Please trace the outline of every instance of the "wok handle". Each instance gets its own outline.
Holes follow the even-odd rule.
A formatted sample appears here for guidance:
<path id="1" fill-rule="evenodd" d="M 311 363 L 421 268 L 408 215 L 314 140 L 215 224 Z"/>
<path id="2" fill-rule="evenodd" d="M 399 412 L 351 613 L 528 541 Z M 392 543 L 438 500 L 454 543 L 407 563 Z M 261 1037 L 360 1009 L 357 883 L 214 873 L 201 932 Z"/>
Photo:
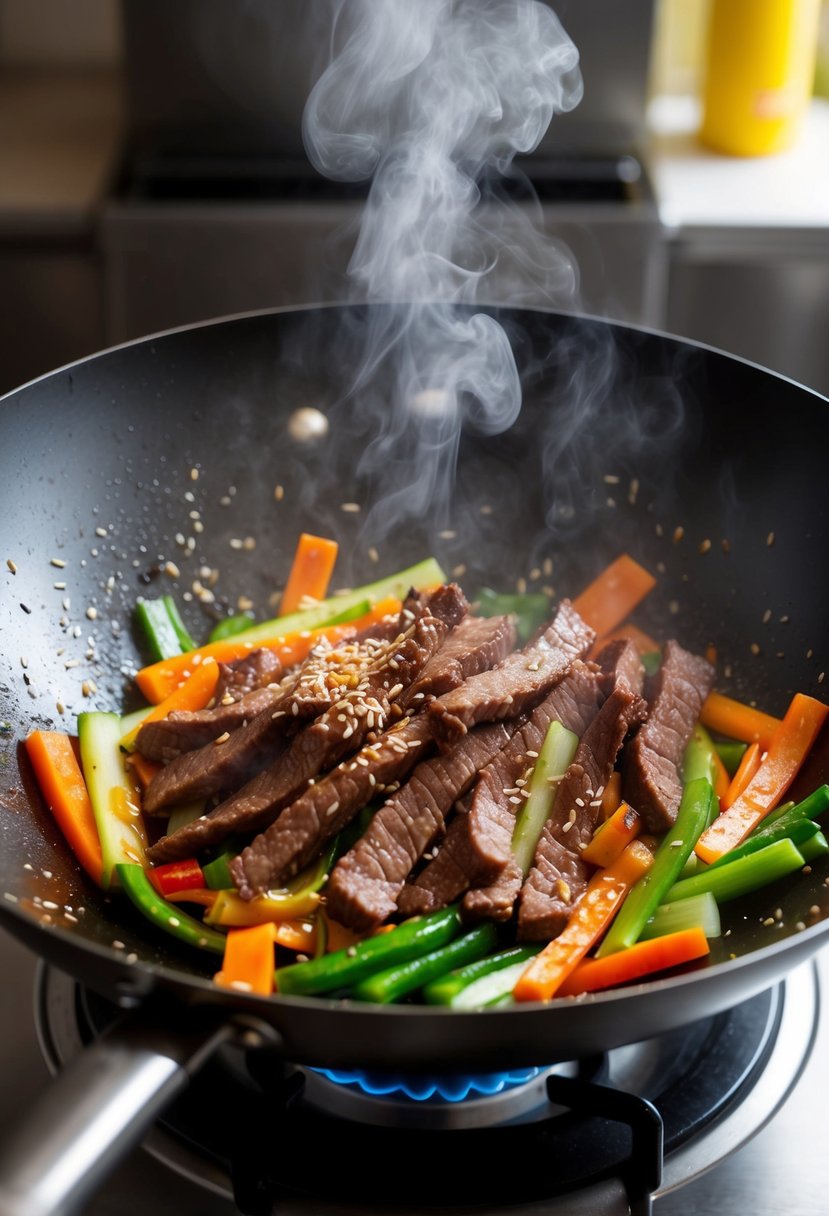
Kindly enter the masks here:
<path id="1" fill-rule="evenodd" d="M 79 1055 L 58 1075 L 17 1129 L 0 1148 L 0 1216 L 64 1216 L 75 1211 L 92 1194 L 127 1151 L 136 1146 L 168 1103 L 187 1086 L 189 1078 L 217 1046 L 240 1029 L 223 1013 L 188 1009 L 186 1033 L 180 1033 L 182 1014 L 180 1005 L 174 1020 L 169 1007 L 151 999 L 132 1012 Z"/>

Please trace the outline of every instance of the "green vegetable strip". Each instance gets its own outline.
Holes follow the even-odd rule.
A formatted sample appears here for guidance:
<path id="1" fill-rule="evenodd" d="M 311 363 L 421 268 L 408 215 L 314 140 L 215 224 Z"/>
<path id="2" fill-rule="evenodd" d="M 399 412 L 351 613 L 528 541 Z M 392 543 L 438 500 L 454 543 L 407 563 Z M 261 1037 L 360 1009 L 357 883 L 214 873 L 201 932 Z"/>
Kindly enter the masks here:
<path id="1" fill-rule="evenodd" d="M 147 706 L 123 716 L 120 721 L 121 738 L 132 733 L 135 728 L 141 723 L 153 707 Z"/>
<path id="2" fill-rule="evenodd" d="M 135 608 L 135 618 L 142 631 L 152 658 L 156 661 L 173 657 L 182 653 L 184 649 L 170 615 L 164 599 L 157 600 L 139 600 Z"/>
<path id="3" fill-rule="evenodd" d="M 539 945 L 516 946 L 496 954 L 487 956 L 438 978 L 432 981 L 424 987 L 422 995 L 427 1004 L 444 1005 L 454 1007 L 468 1007 L 463 1004 L 463 992 L 477 981 L 494 974 L 507 967 L 519 964 L 524 965 L 543 948 Z"/>
<path id="4" fill-rule="evenodd" d="M 805 861 L 808 862 L 829 852 L 829 844 L 826 837 L 822 831 L 818 831 L 813 835 L 802 841 L 798 847 Z"/>
<path id="5" fill-rule="evenodd" d="M 134 787 L 126 773 L 119 744 L 121 736 L 121 720 L 119 714 L 92 712 L 78 715 L 78 729 L 82 767 L 101 843 L 103 862 L 102 884 L 106 889 L 113 883 L 113 868 L 120 862 L 144 863 L 145 843 L 142 818 Z"/>
<path id="6" fill-rule="evenodd" d="M 174 807 L 171 811 L 168 819 L 166 831 L 170 835 L 179 828 L 192 821 L 204 813 L 205 799 L 199 799 Z"/>
<path id="7" fill-rule="evenodd" d="M 685 785 L 676 821 L 663 839 L 650 869 L 632 888 L 597 953 L 597 957 L 603 957 L 634 944 L 658 905 L 663 902 L 676 880 L 701 833 L 707 825 L 714 796 L 710 783 L 704 778 L 697 778 Z M 683 881 L 694 882 L 695 877 Z"/>
<path id="8" fill-rule="evenodd" d="M 434 558 L 429 558 L 406 570 L 378 581 L 327 599 L 314 607 L 256 624 L 239 635 L 249 641 L 269 638 L 280 635 L 323 627 L 342 621 L 344 613 L 365 602 L 370 604 L 391 596 L 404 599 L 410 588 L 422 589 L 445 582 L 445 574 Z"/>
<path id="9" fill-rule="evenodd" d="M 701 778 L 706 779 L 713 787 L 715 783 L 715 775 L 714 758 L 715 748 L 710 736 L 703 726 L 698 723 L 695 727 L 684 754 L 682 768 L 683 784 L 687 784 Z"/>
<path id="10" fill-rule="evenodd" d="M 116 868 L 121 885 L 134 906 L 150 921 L 160 929 L 191 946 L 222 955 L 227 941 L 225 935 L 218 932 L 180 910 L 177 906 L 163 899 L 154 889 L 142 867 L 135 864 L 119 863 Z"/>
<path id="11" fill-rule="evenodd" d="M 243 613 L 226 618 L 218 622 L 211 632 L 208 638 L 208 643 L 212 643 L 230 638 L 252 627 L 255 622 L 251 613 Z"/>
<path id="12" fill-rule="evenodd" d="M 809 838 L 820 833 L 819 826 L 810 818 L 798 812 L 798 808 L 794 807 L 778 818 L 770 825 L 762 825 L 740 845 L 732 849 L 706 867 L 704 872 L 720 868 L 755 852 L 781 839 L 788 838 L 801 850 Z"/>
<path id="13" fill-rule="evenodd" d="M 777 880 L 799 868 L 804 864 L 804 858 L 792 841 L 787 838 L 720 868 L 710 867 L 706 872 L 678 882 L 668 892 L 667 897 L 670 902 L 684 899 L 710 891 L 719 904 L 733 899 Z"/>
<path id="14" fill-rule="evenodd" d="M 182 652 L 187 652 L 196 648 L 196 644 L 186 627 L 181 617 L 177 604 L 171 595 L 164 595 L 162 599 L 174 631 L 177 637 Z"/>
<path id="15" fill-rule="evenodd" d="M 813 819 L 818 818 L 829 809 L 829 784 L 823 784 L 805 799 L 798 803 L 794 809 Z M 768 815 L 763 822 L 768 823 Z"/>
<path id="16" fill-rule="evenodd" d="M 434 913 L 407 921 L 388 932 L 370 938 L 317 960 L 289 965 L 276 971 L 277 991 L 283 994 L 314 995 L 348 987 L 377 972 L 440 948 L 457 936 L 461 928 L 458 906 L 454 905 Z"/>
<path id="17" fill-rule="evenodd" d="M 647 676 L 655 676 L 661 665 L 661 654 L 658 650 L 641 655 L 641 663 Z"/>
<path id="18" fill-rule="evenodd" d="M 769 827 L 780 819 L 784 815 L 794 808 L 795 804 L 791 800 L 782 804 L 769 813 L 754 830 L 756 832 Z M 755 834 L 753 832 L 749 835 Z"/>
<path id="19" fill-rule="evenodd" d="M 477 980 L 465 988 L 453 1004 L 453 1008 L 458 1009 L 490 1008 L 513 1004 L 512 992 L 518 979 L 527 966 L 526 960 L 510 965 Z"/>
<path id="20" fill-rule="evenodd" d="M 640 936 L 640 940 L 646 940 L 695 927 L 701 927 L 708 939 L 721 936 L 721 924 L 718 906 L 711 892 L 706 893 L 683 900 L 661 904 L 646 924 Z"/>
<path id="21" fill-rule="evenodd" d="M 221 890 L 233 888 L 234 882 L 229 869 L 229 863 L 237 854 L 228 851 L 222 853 L 210 862 L 203 865 L 202 870 L 207 888 L 214 890 Z"/>
<path id="22" fill-rule="evenodd" d="M 745 743 L 733 741 L 717 741 L 714 746 L 730 777 L 734 777 L 748 745 Z"/>
<path id="23" fill-rule="evenodd" d="M 521 595 L 497 593 L 485 587 L 480 592 L 477 598 L 479 615 L 486 617 L 512 614 L 517 617 L 516 630 L 519 643 L 525 643 L 550 617 L 550 601 L 546 594 L 541 593 Z"/>
<path id="24" fill-rule="evenodd" d="M 486 922 L 445 946 L 420 957 L 368 976 L 353 987 L 351 994 L 355 999 L 382 1004 L 395 1002 L 454 968 L 481 958 L 497 946 L 497 931 L 493 923 Z"/>
<path id="25" fill-rule="evenodd" d="M 578 746 L 578 737 L 555 720 L 550 724 L 533 770 L 529 788 L 529 795 L 518 813 L 512 839 L 512 851 L 525 876 L 532 865 L 539 838 L 552 809 L 559 782 L 572 761 Z"/>

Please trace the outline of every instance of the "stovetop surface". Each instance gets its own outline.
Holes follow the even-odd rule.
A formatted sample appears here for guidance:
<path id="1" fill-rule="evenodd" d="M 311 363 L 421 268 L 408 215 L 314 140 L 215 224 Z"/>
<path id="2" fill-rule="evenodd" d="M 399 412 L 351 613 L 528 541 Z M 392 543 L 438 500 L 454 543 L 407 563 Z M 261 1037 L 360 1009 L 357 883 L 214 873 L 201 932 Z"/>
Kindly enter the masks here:
<path id="1" fill-rule="evenodd" d="M 786 1105 L 748 1145 L 703 1177 L 655 1201 L 655 1216 L 710 1216 L 750 1211 L 756 1216 L 811 1216 L 826 1209 L 829 1163 L 825 1149 L 825 1121 L 820 1117 L 829 1065 L 829 1018 L 824 1010 L 822 1029 L 807 1069 Z M 0 960 L 5 978 L 4 999 L 0 1006 L 0 1137 L 17 1119 L 21 1110 L 48 1084 L 48 1075 L 37 1044 L 32 1013 L 32 989 L 36 959 L 5 935 L 0 940 Z M 131 1216 L 151 1210 L 158 1216 L 230 1216 L 234 1209 L 227 1200 L 204 1191 L 173 1173 L 140 1149 L 118 1168 L 101 1193 L 84 1210 L 91 1216 Z M 824 950 L 817 959 L 823 993 L 829 992 L 829 951 Z M 542 1216 L 543 1207 L 521 1208 L 529 1216 Z M 323 1207 L 315 1206 L 315 1216 L 326 1216 Z"/>

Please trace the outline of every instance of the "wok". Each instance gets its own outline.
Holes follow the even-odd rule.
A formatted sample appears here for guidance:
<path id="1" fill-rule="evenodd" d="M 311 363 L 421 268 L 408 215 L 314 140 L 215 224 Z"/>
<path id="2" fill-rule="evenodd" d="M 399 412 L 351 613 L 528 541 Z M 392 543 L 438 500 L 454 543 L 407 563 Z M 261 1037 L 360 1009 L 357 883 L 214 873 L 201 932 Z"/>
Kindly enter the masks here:
<path id="1" fill-rule="evenodd" d="M 493 309 L 510 335 L 524 386 L 522 413 L 506 432 L 494 435 L 469 405 L 457 449 L 457 475 L 446 503 L 432 484 L 427 510 L 408 491 L 414 457 L 435 448 L 438 423 L 374 412 L 388 397 L 388 367 L 381 362 L 358 376 L 364 330 L 383 310 L 333 307 L 240 316 L 148 338 L 76 363 L 9 394 L 0 404 L 0 456 L 6 553 L 17 569 L 2 571 L 0 713 L 2 722 L 0 906 L 4 926 L 46 959 L 134 1012 L 61 1079 L 60 1109 L 79 1127 L 93 1113 L 107 1112 L 98 1147 L 70 1169 L 72 1135 L 39 1126 L 9 1152 L 9 1211 L 56 1210 L 105 1147 L 134 1139 L 217 1037 L 240 1033 L 300 1064 L 422 1070 L 491 1069 L 581 1056 L 646 1037 L 726 1008 L 769 986 L 828 939 L 827 862 L 738 904 L 725 916 L 732 933 L 714 944 L 711 962 L 680 975 L 582 999 L 475 1014 L 416 1007 L 378 1008 L 334 1001 L 234 995 L 210 985 L 208 963 L 142 924 L 125 902 L 99 894 L 79 875 L 35 788 L 20 742 L 33 727 L 65 727 L 79 709 L 131 707 L 128 673 L 140 657 L 129 621 L 136 597 L 188 589 L 204 565 L 220 571 L 215 594 L 250 596 L 264 612 L 302 529 L 336 535 L 341 543 L 340 583 L 368 581 L 433 552 L 473 592 L 485 583 L 506 590 L 551 559 L 556 595 L 574 594 L 622 549 L 658 573 L 658 586 L 636 618 L 645 629 L 701 650 L 713 643 L 719 656 L 719 687 L 781 715 L 794 690 L 820 696 L 826 637 L 824 560 L 829 546 L 829 510 L 824 485 L 829 419 L 827 400 L 775 374 L 706 347 L 655 333 L 570 315 Z M 310 405 L 328 414 L 330 430 L 310 443 L 288 425 L 295 410 Z M 807 791 L 828 773 L 825 744 L 799 783 Z M 41 1180 L 57 1157 L 68 1172 L 43 1200 Z M 183 604 L 192 632 L 206 633 L 205 604 Z M 81 679 L 92 674 L 98 690 L 81 697 Z M 179 579 L 158 571 L 170 560 L 182 571 Z M 83 658 L 93 635 L 95 659 Z"/>

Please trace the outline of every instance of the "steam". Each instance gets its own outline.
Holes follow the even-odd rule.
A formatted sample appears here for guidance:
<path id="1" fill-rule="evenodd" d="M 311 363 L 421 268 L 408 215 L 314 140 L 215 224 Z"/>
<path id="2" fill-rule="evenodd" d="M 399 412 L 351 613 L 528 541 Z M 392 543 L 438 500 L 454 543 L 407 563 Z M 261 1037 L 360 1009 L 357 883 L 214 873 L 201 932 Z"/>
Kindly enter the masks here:
<path id="1" fill-rule="evenodd" d="M 470 308 L 486 294 L 515 302 L 528 282 L 537 301 L 540 283 L 552 304 L 571 300 L 577 283 L 575 267 L 555 243 L 542 240 L 527 209 L 510 208 L 499 193 L 494 177 L 508 173 L 515 155 L 536 149 L 555 113 L 575 107 L 582 93 L 576 48 L 549 7 L 531 0 L 341 0 L 336 4 L 330 63 L 308 98 L 302 126 L 307 153 L 319 172 L 342 181 L 372 180 L 349 270 L 352 296 L 377 305 L 360 337 L 364 349 L 349 403 L 351 419 L 365 439 L 358 472 L 373 481 L 371 529 L 376 535 L 410 515 L 440 517 L 448 503 L 462 429 L 493 435 L 511 427 L 521 407 L 521 385 L 508 335 L 493 317 Z M 378 409 L 378 384 L 386 401 Z"/>

